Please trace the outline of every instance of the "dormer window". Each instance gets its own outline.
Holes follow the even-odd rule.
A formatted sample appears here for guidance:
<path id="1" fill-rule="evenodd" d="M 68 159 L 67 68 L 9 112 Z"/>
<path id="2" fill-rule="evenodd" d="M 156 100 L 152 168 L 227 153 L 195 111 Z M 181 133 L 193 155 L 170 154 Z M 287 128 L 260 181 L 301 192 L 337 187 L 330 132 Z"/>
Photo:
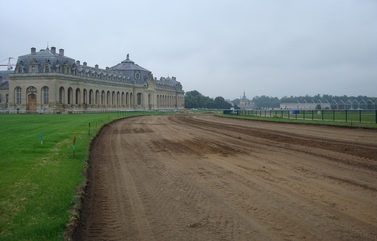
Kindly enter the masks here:
<path id="1" fill-rule="evenodd" d="M 57 61 L 56 66 L 56 71 L 57 73 L 61 73 L 62 72 L 62 68 L 59 62 L 60 61 Z"/>
<path id="2" fill-rule="evenodd" d="M 68 61 L 65 61 L 64 64 L 64 74 L 70 74 L 70 69 Z"/>
<path id="3" fill-rule="evenodd" d="M 50 67 L 47 63 L 44 67 L 44 72 L 46 73 L 50 73 L 51 71 L 50 72 Z"/>
<path id="4" fill-rule="evenodd" d="M 31 67 L 31 73 L 36 73 L 36 67 L 37 66 L 33 65 Z"/>
<path id="5" fill-rule="evenodd" d="M 140 78 L 140 74 L 141 73 L 137 72 L 135 74 L 135 80 L 139 80 Z"/>

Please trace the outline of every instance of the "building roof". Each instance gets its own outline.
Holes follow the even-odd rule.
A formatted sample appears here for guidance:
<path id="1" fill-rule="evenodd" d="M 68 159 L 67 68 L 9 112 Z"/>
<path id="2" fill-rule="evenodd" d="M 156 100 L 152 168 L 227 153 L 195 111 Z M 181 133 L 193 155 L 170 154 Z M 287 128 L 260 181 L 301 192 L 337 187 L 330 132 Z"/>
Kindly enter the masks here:
<path id="1" fill-rule="evenodd" d="M 36 64 L 38 67 L 38 72 L 43 72 L 43 68 L 44 68 L 46 64 L 49 64 L 53 73 L 57 68 L 64 65 L 64 64 L 68 64 L 71 69 L 75 64 L 75 60 L 71 58 L 64 56 L 64 49 L 60 49 L 58 54 L 55 47 L 51 47 L 51 49 L 48 48 L 39 50 L 41 51 L 36 52 L 35 48 L 31 48 L 31 53 L 23 56 L 19 56 L 16 66 L 16 72 L 19 67 L 23 68 L 25 72 L 28 72 L 29 66 L 31 64 Z"/>
<path id="2" fill-rule="evenodd" d="M 0 71 L 0 84 L 8 80 L 9 73 L 10 74 L 11 74 L 15 71 L 11 70 L 10 71 L 8 70 L 4 71 Z"/>
<path id="3" fill-rule="evenodd" d="M 118 71 L 122 72 L 122 74 L 130 78 L 133 84 L 134 83 L 141 84 L 150 82 L 149 81 L 150 76 L 152 73 L 148 70 L 136 64 L 131 60 L 129 58 L 129 54 L 127 54 L 127 59 L 116 65 L 110 68 L 110 70 L 114 71 Z"/>
<path id="4" fill-rule="evenodd" d="M 6 81 L 0 84 L 0 90 L 8 90 L 9 88 L 9 83 L 10 82 Z"/>
<path id="5" fill-rule="evenodd" d="M 122 62 L 110 68 L 110 69 L 115 70 L 122 70 L 120 71 L 129 70 L 136 70 L 143 71 L 151 73 L 152 72 L 136 64 L 131 60 L 129 58 L 129 54 L 127 54 L 127 59 L 122 61 Z"/>

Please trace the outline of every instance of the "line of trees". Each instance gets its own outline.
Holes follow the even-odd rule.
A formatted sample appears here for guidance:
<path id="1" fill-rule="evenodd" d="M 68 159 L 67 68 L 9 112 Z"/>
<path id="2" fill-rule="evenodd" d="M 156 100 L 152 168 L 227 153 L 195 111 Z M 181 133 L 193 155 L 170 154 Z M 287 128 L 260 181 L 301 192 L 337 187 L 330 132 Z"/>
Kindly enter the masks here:
<path id="1" fill-rule="evenodd" d="M 227 102 L 224 98 L 220 96 L 213 99 L 207 96 L 202 95 L 201 93 L 196 90 L 192 91 L 189 91 L 185 93 L 185 108 L 190 108 L 188 109 L 197 108 L 220 109 L 229 109 L 233 106 L 231 104 Z"/>
<path id="2" fill-rule="evenodd" d="M 361 103 L 368 102 L 368 104 L 373 102 L 373 103 L 377 104 L 377 97 L 357 96 L 358 97 L 345 95 L 341 96 L 335 96 L 326 94 L 322 95 L 318 94 L 314 96 L 307 95 L 303 96 L 285 96 L 281 98 L 266 96 L 265 95 L 252 97 L 251 101 L 255 103 L 257 107 L 266 108 L 279 108 L 281 103 L 306 103 L 304 102 L 311 103 L 313 102 L 318 103 L 340 103 L 348 101 L 356 101 Z M 185 108 L 197 108 L 220 109 L 228 109 L 232 107 L 232 105 L 222 97 L 220 96 L 213 99 L 207 96 L 203 96 L 201 93 L 196 90 L 192 91 L 185 92 Z M 240 99 L 237 98 L 231 101 L 235 106 L 236 109 L 240 104 Z"/>

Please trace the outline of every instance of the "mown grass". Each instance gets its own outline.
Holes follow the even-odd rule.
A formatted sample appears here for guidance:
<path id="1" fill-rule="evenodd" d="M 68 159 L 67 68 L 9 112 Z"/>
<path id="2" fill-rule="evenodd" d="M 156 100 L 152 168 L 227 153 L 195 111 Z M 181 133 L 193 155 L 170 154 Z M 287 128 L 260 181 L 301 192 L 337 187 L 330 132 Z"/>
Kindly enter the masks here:
<path id="1" fill-rule="evenodd" d="M 8 241 L 19 240 L 64 240 L 64 233 L 74 207 L 79 201 L 76 188 L 84 183 L 85 179 L 82 174 L 85 168 L 88 152 L 89 142 L 102 125 L 113 120 L 124 117 L 124 114 L 115 113 L 105 114 L 47 115 L 0 115 L 0 240 Z M 72 154 L 73 136 L 76 136 L 76 149 L 74 158 Z M 43 137 L 43 145 L 40 141 L 41 133 Z"/>

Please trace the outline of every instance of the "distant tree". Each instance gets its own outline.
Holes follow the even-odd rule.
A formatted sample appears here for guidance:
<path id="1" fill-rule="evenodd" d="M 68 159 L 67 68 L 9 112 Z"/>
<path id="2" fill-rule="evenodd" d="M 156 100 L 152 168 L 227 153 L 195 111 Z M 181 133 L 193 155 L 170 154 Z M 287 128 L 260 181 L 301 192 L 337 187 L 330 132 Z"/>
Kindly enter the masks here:
<path id="1" fill-rule="evenodd" d="M 235 99 L 231 102 L 235 105 L 240 105 L 240 99 L 238 98 Z"/>
<path id="2" fill-rule="evenodd" d="M 211 98 L 207 96 L 203 96 L 201 93 L 196 90 L 192 91 L 189 91 L 185 93 L 185 108 L 198 108 L 219 109 L 229 109 L 231 106 L 231 104 L 227 102 L 224 98 L 219 96 L 214 99 Z"/>
<path id="3" fill-rule="evenodd" d="M 218 109 L 230 109 L 232 105 L 226 101 L 225 100 L 223 97 L 219 96 L 220 97 L 216 97 L 214 101 L 215 101 L 216 107 Z"/>

